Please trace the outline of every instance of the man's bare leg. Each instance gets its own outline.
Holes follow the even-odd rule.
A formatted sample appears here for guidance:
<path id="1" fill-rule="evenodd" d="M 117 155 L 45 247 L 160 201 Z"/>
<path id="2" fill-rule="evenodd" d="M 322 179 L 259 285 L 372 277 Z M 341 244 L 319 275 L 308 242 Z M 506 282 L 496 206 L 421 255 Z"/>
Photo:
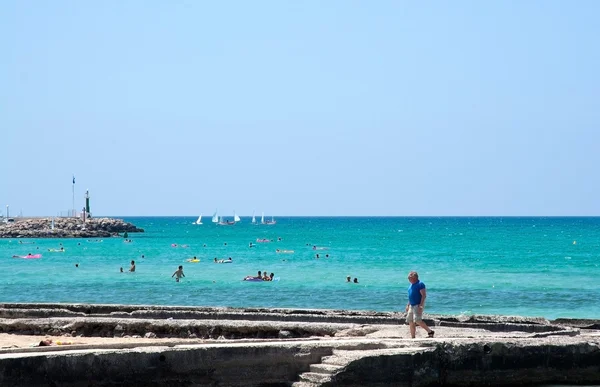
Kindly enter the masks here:
<path id="1" fill-rule="evenodd" d="M 418 323 L 420 327 L 421 327 L 429 333 L 431 330 L 426 324 L 424 321 L 419 321 Z"/>
<path id="2" fill-rule="evenodd" d="M 414 322 L 410 322 L 409 325 L 411 337 L 412 338 L 414 339 L 416 335 L 416 326 Z"/>
<path id="3" fill-rule="evenodd" d="M 419 321 L 418 323 L 420 327 L 421 327 L 425 330 L 426 330 L 429 336 L 429 337 L 433 337 L 433 333 L 434 331 L 429 328 L 424 321 Z"/>

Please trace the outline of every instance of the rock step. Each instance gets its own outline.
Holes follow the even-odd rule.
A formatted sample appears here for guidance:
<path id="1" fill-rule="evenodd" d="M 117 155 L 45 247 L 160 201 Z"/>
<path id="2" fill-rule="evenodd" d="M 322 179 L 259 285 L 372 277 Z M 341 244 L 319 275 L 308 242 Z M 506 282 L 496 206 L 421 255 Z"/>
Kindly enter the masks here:
<path id="1" fill-rule="evenodd" d="M 338 366 L 344 366 L 349 363 L 348 362 L 345 358 L 334 355 L 330 355 L 332 356 L 326 356 L 322 357 L 321 362 L 321 364 L 333 365 Z"/>
<path id="2" fill-rule="evenodd" d="M 310 372 L 317 373 L 328 374 L 332 374 L 344 367 L 342 366 L 344 365 L 330 364 L 326 364 L 320 363 L 322 364 L 311 364 L 310 367 Z"/>
<path id="3" fill-rule="evenodd" d="M 344 366 L 356 359 L 360 358 L 364 356 L 364 351 L 358 350 L 344 350 L 334 349 L 332 355 L 322 357 L 321 362 L 323 364 L 342 366 Z"/>
<path id="4" fill-rule="evenodd" d="M 291 384 L 291 387 L 317 387 L 321 385 L 319 383 L 315 383 L 302 381 L 298 381 Z"/>
<path id="5" fill-rule="evenodd" d="M 302 382 L 313 383 L 318 385 L 322 383 L 330 381 L 330 375 L 321 373 L 311 372 L 307 372 L 300 374 L 300 380 L 298 381 Z"/>

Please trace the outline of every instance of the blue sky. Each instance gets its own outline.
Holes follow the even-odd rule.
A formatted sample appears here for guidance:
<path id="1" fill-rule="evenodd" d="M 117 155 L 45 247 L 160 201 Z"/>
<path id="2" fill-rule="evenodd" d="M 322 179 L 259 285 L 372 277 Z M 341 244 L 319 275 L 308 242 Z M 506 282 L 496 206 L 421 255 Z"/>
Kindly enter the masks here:
<path id="1" fill-rule="evenodd" d="M 52 215 L 72 207 L 72 174 L 76 174 L 76 207 L 82 207 L 85 189 L 90 190 L 94 215 L 209 215 L 217 208 L 221 213 L 303 215 L 600 215 L 599 168 L 600 34 L 600 2 L 594 1 L 326 1 L 26 1 L 8 0 L 0 3 L 0 203 L 26 215 Z"/>

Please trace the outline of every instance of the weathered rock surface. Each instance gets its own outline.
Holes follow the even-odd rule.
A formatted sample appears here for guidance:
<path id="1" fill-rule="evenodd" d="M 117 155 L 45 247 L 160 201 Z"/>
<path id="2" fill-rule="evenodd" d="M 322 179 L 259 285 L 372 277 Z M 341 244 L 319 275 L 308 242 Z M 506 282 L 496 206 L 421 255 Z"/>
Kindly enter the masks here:
<path id="1" fill-rule="evenodd" d="M 17 218 L 16 221 L 7 223 L 0 223 L 0 238 L 100 238 L 116 236 L 124 232 L 144 232 L 144 230 L 139 228 L 132 224 L 119 219 L 111 218 L 93 218 L 84 220 L 77 218 L 54 218 L 54 229 L 52 229 L 52 218 L 33 218 L 21 219 Z"/>
<path id="2" fill-rule="evenodd" d="M 425 386 L 489 386 L 569 384 L 594 384 L 600 382 L 600 344 L 597 340 L 592 342 L 580 337 L 560 340 L 552 339 L 524 340 L 506 339 L 501 341 L 479 340 L 437 342 L 432 347 L 410 348 L 387 348 L 351 353 L 344 351 L 334 350 L 332 356 L 336 358 L 336 364 L 344 366 L 317 385 L 330 387 L 337 386 L 385 386 L 389 385 L 418 387 Z M 325 365 L 333 359 L 327 359 Z"/>
<path id="3" fill-rule="evenodd" d="M 384 326 L 404 325 L 405 314 L 388 312 L 277 308 L 247 308 L 162 306 L 94 304 L 58 304 L 0 303 L 0 332 L 45 335 L 61 335 L 76 331 L 78 335 L 109 337 L 117 335 L 142 335 L 151 331 L 162 337 L 182 337 L 182 331 L 189 331 L 198 337 L 215 338 L 222 336 L 233 339 L 248 338 L 294 338 L 319 336 L 324 337 L 372 337 Z M 596 320 L 574 320 L 571 326 L 568 319 L 561 319 L 559 324 L 540 318 L 475 315 L 465 316 L 425 315 L 424 320 L 428 325 L 475 335 L 480 331 L 493 332 L 496 336 L 505 335 L 514 336 L 518 333 L 528 334 L 532 337 L 559 336 L 574 336 L 579 334 L 579 325 L 595 325 Z"/>
<path id="4" fill-rule="evenodd" d="M 409 339 L 407 327 L 403 323 L 404 314 L 362 311 L 283 309 L 61 304 L 0 304 L 0 333 L 58 336 L 76 336 L 75 341 L 91 336 L 116 340 L 123 337 L 137 337 L 141 340 L 171 340 L 156 344 L 129 344 L 94 347 L 83 345 L 5 349 L 0 350 L 0 386 L 110 386 L 119 385 L 142 386 L 182 385 L 195 386 L 293 386 L 297 387 L 336 386 L 468 386 L 489 385 L 600 384 L 600 331 L 583 328 L 598 325 L 597 320 L 553 320 L 532 318 L 493 316 L 453 316 L 427 315 L 427 321 L 436 330 L 435 339 L 425 338 L 420 330 L 417 339 Z"/>

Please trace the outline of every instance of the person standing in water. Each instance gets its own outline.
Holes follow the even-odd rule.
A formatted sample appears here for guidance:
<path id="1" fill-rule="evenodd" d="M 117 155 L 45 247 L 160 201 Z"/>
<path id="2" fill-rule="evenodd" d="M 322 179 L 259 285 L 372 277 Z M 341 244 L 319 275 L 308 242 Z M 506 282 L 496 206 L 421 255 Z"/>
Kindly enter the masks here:
<path id="1" fill-rule="evenodd" d="M 173 273 L 172 277 L 175 276 L 176 276 L 176 282 L 180 282 L 180 278 L 185 276 L 183 272 L 183 268 L 182 265 L 180 265 L 177 270 Z"/>
<path id="2" fill-rule="evenodd" d="M 135 265 L 135 261 L 133 260 L 131 261 L 131 265 L 129 271 L 130 272 L 135 272 L 136 267 Z"/>
<path id="3" fill-rule="evenodd" d="M 428 337 L 433 338 L 434 336 L 434 331 L 429 328 L 422 319 L 422 314 L 424 309 L 426 297 L 426 285 L 420 281 L 416 271 L 411 271 L 408 275 L 408 279 L 410 283 L 408 290 L 408 302 L 406 306 L 407 318 L 407 322 L 409 326 L 411 338 L 415 339 L 416 333 L 416 323 L 428 333 Z"/>

